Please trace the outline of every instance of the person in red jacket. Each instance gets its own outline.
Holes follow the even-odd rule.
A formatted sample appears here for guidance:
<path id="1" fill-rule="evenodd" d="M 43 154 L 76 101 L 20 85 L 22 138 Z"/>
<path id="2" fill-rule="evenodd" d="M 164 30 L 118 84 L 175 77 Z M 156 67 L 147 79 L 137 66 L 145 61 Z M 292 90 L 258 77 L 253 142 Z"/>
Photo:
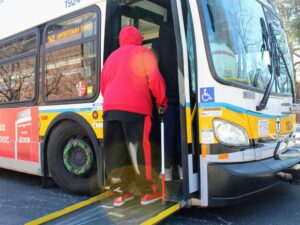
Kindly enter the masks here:
<path id="1" fill-rule="evenodd" d="M 141 203 L 145 205 L 157 201 L 161 198 L 161 192 L 157 189 L 152 177 L 152 171 L 151 148 L 149 139 L 149 135 L 151 127 L 152 105 L 151 94 L 156 98 L 156 105 L 160 114 L 164 113 L 167 107 L 166 86 L 158 68 L 157 62 L 153 53 L 148 49 L 142 46 L 143 36 L 134 26 L 126 26 L 120 31 L 119 38 L 120 47 L 111 54 L 106 61 L 103 67 L 100 84 L 103 97 L 104 125 L 104 150 L 106 171 L 110 184 L 111 189 L 115 192 L 114 203 L 115 206 L 121 206 L 126 202 L 134 198 L 134 194 L 129 192 L 128 186 L 133 174 L 137 187 L 142 194 Z"/>

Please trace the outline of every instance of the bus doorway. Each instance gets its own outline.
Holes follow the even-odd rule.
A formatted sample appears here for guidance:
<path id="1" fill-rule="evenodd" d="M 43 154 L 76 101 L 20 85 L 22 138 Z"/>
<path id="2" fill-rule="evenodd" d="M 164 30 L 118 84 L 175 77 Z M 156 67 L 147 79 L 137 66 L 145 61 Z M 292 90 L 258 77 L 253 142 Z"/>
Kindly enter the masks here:
<path id="1" fill-rule="evenodd" d="M 173 132 L 172 137 L 168 137 L 168 133 L 164 133 L 165 147 L 168 143 L 172 146 L 171 152 L 166 152 L 166 172 L 169 172 L 170 179 L 166 183 L 166 200 L 176 202 L 190 198 L 190 194 L 198 191 L 198 183 L 197 146 L 197 126 L 196 111 L 196 82 L 195 69 L 187 51 L 187 40 L 186 35 L 192 34 L 187 28 L 191 29 L 191 25 L 188 26 L 188 13 L 186 1 L 154 0 L 149 0 L 145 1 L 112 1 L 107 5 L 106 34 L 105 41 L 104 62 L 110 54 L 110 53 L 119 47 L 119 33 L 122 27 L 129 25 L 135 26 L 140 30 L 144 37 L 143 45 L 153 51 L 157 58 L 160 70 L 166 81 L 169 108 L 173 108 L 171 117 L 177 117 L 170 126 L 163 115 L 165 128 L 165 132 Z M 161 169 L 161 142 L 160 119 L 154 102 L 152 124 L 151 144 L 153 163 L 158 184 L 162 184 L 159 176 Z M 164 31 L 166 35 L 162 37 Z M 188 72 L 193 70 L 193 74 Z M 191 52 L 194 53 L 192 48 Z"/>

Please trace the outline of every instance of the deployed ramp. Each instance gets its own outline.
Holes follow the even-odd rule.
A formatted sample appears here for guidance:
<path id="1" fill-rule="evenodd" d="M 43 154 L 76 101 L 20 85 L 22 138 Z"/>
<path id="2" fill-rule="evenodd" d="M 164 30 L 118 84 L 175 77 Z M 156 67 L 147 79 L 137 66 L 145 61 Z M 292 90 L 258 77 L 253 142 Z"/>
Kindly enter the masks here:
<path id="1" fill-rule="evenodd" d="M 76 225 L 78 224 L 83 225 L 106 224 L 104 225 L 115 224 L 154 224 L 164 219 L 181 208 L 180 203 L 175 203 L 167 202 L 164 204 L 160 201 L 156 203 L 144 206 L 140 204 L 140 199 L 137 198 L 127 203 L 121 207 L 113 207 L 113 196 L 111 192 L 107 192 L 103 194 L 92 198 L 86 201 L 79 203 L 57 212 L 51 214 L 28 223 L 25 225 L 46 224 Z"/>

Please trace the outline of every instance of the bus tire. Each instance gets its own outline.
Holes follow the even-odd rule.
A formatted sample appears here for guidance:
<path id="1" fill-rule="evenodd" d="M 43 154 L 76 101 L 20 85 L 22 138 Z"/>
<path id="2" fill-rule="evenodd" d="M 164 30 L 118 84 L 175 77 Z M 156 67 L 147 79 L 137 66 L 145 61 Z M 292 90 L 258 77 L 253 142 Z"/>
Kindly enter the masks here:
<path id="1" fill-rule="evenodd" d="M 91 141 L 84 129 L 77 123 L 72 121 L 64 121 L 51 132 L 47 147 L 47 158 L 49 171 L 54 180 L 61 189 L 67 193 L 79 195 L 89 195 L 99 193 L 97 178 L 97 164 L 96 155 Z"/>

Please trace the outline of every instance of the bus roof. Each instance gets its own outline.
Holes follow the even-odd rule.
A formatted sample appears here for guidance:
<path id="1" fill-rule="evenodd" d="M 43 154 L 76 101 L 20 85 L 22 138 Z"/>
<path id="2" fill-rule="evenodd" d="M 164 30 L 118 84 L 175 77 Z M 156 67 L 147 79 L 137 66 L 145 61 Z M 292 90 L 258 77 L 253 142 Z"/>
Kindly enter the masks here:
<path id="1" fill-rule="evenodd" d="M 49 21 L 69 13 L 75 11 L 93 4 L 99 3 L 105 0 L 75 0 L 71 1 L 63 0 L 6 0 L 0 0 L 0 25 L 1 29 L 0 34 L 0 40 L 10 36 L 32 28 Z M 71 2 L 72 4 L 67 3 Z"/>

